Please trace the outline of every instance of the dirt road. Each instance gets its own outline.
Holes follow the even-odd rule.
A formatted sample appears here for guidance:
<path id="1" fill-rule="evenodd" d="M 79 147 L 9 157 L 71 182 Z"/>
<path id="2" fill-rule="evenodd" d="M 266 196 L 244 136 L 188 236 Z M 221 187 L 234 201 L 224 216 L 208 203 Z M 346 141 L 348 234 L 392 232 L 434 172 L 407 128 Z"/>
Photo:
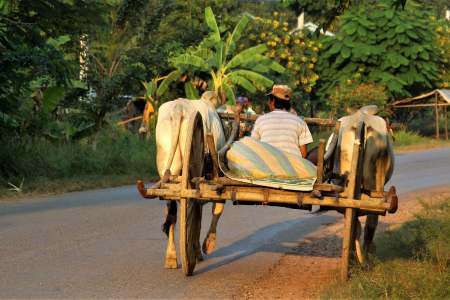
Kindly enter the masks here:
<path id="1" fill-rule="evenodd" d="M 261 277 L 278 264 L 283 255 L 292 251 L 305 236 L 313 236 L 320 226 L 333 223 L 340 219 L 338 215 L 333 213 L 314 215 L 298 211 L 279 208 L 235 206 L 227 205 L 219 227 L 218 238 L 218 249 L 196 268 L 195 276 L 186 279 L 179 271 L 163 269 L 163 256 L 165 248 L 165 239 L 160 230 L 162 218 L 163 204 L 157 201 L 141 200 L 133 186 L 109 189 L 72 193 L 51 197 L 18 201 L 0 201 L 0 298 L 47 297 L 102 297 L 201 298 L 240 296 L 243 287 Z M 450 185 L 450 148 L 397 156 L 396 171 L 391 183 L 397 186 L 400 194 L 435 185 Z M 205 217 L 204 228 L 210 219 Z M 204 216 L 208 215 L 206 206 Z"/>

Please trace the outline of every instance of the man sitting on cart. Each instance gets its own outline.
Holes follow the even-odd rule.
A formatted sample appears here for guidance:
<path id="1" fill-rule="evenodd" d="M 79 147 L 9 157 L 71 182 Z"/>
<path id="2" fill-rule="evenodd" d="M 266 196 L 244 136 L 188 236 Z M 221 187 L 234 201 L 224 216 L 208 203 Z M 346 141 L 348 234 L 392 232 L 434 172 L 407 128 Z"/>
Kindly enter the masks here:
<path id="1" fill-rule="evenodd" d="M 236 177 L 251 179 L 261 179 L 275 181 L 282 179 L 300 179 L 307 183 L 308 187 L 312 187 L 316 176 L 316 167 L 311 162 L 304 158 L 307 154 L 306 145 L 313 141 L 312 137 L 306 123 L 296 115 L 289 112 L 292 91 L 287 85 L 275 85 L 269 95 L 269 107 L 271 112 L 261 116 L 256 121 L 250 137 L 246 137 L 234 142 L 227 154 L 228 167 Z"/>
<path id="2" fill-rule="evenodd" d="M 300 155 L 306 159 L 307 151 L 306 145 L 314 141 L 306 123 L 296 115 L 289 112 L 291 108 L 291 104 L 290 100 L 292 96 L 292 90 L 286 85 L 274 85 L 271 92 L 268 94 L 269 98 L 268 105 L 271 112 L 260 116 L 256 121 L 251 135 L 253 138 L 269 144 L 283 151 L 296 155 Z"/>

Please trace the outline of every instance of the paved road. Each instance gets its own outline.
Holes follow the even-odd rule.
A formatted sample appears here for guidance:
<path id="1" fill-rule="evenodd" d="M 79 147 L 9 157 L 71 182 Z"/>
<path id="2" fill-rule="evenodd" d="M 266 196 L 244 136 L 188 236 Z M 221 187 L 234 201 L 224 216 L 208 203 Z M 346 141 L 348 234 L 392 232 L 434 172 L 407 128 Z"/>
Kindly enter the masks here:
<path id="1" fill-rule="evenodd" d="M 268 270 L 305 235 L 314 232 L 320 225 L 336 221 L 338 216 L 333 213 L 313 215 L 300 211 L 270 207 L 227 206 L 221 221 L 218 236 L 218 250 L 197 267 L 195 276 L 186 279 L 179 271 L 163 269 L 163 256 L 165 248 L 165 240 L 160 230 L 163 206 L 159 201 L 141 200 L 133 186 L 100 190 L 72 193 L 52 197 L 20 201 L 0 202 L 0 298 L 121 297 L 188 298 L 232 297 L 243 284 L 255 279 Z M 427 152 L 398 155 L 396 171 L 392 181 L 401 193 L 432 186 L 450 184 L 450 149 L 440 149 Z"/>

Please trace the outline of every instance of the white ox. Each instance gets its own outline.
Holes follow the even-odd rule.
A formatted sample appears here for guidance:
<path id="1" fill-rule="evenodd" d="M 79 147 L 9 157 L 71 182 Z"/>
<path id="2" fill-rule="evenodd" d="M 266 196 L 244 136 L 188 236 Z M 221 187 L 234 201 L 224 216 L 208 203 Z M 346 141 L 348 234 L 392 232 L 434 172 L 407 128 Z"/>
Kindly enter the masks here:
<path id="1" fill-rule="evenodd" d="M 353 145 L 356 138 L 356 128 L 360 122 L 364 122 L 364 153 L 362 187 L 364 191 L 374 191 L 377 189 L 376 182 L 376 177 L 377 169 L 381 168 L 380 172 L 384 172 L 384 181 L 382 187 L 391 178 L 394 166 L 394 157 L 392 136 L 385 119 L 375 115 L 378 110 L 376 106 L 370 105 L 362 108 L 350 116 L 346 116 L 340 119 L 340 126 L 338 142 L 340 154 L 337 170 L 340 175 L 348 175 L 350 171 L 353 158 Z M 364 250 L 367 252 L 372 243 L 374 234 L 378 223 L 378 215 L 368 215 L 367 217 L 364 235 Z M 362 253 L 360 247 L 358 238 L 356 248 L 358 256 Z M 360 225 L 358 222 L 358 230 L 360 230 Z"/>
<path id="2" fill-rule="evenodd" d="M 202 115 L 204 134 L 212 133 L 217 150 L 222 148 L 225 143 L 225 138 L 220 118 L 216 112 L 216 108 L 220 104 L 216 92 L 206 91 L 199 100 L 178 99 L 164 103 L 159 109 L 156 130 L 157 158 L 157 167 L 162 182 L 167 181 L 170 175 L 180 175 L 183 163 L 183 156 L 185 152 L 185 143 L 187 132 L 189 118 L 193 113 L 198 112 Z M 176 201 L 168 201 L 166 212 L 166 219 L 162 229 L 168 236 L 168 242 L 166 251 L 165 264 L 166 268 L 178 268 L 176 251 L 174 239 L 174 231 L 177 215 L 177 205 Z M 220 203 L 213 203 L 213 215 L 210 228 L 203 244 L 203 251 L 208 254 L 214 249 L 216 237 L 216 227 L 223 209 L 224 204 Z M 201 252 L 198 245 L 198 259 L 201 260 Z"/>

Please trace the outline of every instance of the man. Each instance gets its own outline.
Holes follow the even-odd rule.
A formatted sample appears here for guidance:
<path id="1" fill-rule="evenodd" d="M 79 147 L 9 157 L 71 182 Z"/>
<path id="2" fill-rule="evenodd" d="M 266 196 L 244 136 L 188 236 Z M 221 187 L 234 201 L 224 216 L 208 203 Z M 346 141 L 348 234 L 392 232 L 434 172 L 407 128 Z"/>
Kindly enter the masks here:
<path id="1" fill-rule="evenodd" d="M 271 112 L 261 116 L 256 121 L 251 136 L 256 139 L 269 144 L 283 151 L 297 155 L 301 155 L 305 159 L 307 155 L 306 145 L 314 141 L 306 123 L 297 116 L 289 112 L 291 108 L 290 100 L 292 96 L 292 91 L 287 85 L 274 85 L 269 96 L 269 100 L 268 104 Z"/>

